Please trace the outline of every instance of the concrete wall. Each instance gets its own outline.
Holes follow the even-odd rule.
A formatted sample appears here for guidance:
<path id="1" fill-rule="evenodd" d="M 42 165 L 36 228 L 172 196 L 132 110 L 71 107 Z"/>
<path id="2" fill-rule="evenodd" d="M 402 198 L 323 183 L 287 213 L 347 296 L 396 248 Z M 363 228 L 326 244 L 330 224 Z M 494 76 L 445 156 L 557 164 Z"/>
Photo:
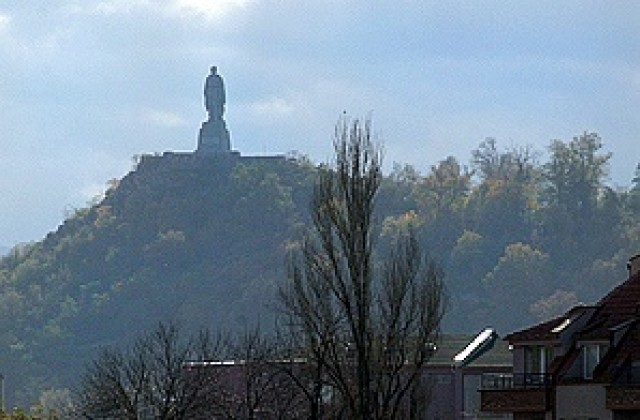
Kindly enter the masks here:
<path id="1" fill-rule="evenodd" d="M 577 417 L 592 418 L 596 418 L 600 420 L 612 420 L 613 416 L 611 411 L 605 408 L 606 398 L 606 390 L 604 385 L 592 384 L 594 385 L 585 384 L 581 385 L 564 385 L 556 387 L 556 418 L 559 420 L 566 420 L 573 419 Z"/>
<path id="2" fill-rule="evenodd" d="M 513 350 L 513 373 L 516 375 L 521 375 L 525 373 L 525 346 L 515 346 Z"/>

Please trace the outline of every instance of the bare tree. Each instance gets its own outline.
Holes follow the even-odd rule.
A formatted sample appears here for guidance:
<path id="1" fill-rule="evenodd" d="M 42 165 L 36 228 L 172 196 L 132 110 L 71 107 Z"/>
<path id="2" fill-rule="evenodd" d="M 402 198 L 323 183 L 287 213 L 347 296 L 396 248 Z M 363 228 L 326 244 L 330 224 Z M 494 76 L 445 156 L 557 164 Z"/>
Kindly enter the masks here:
<path id="1" fill-rule="evenodd" d="M 151 333 L 136 340 L 132 347 L 125 351 L 117 349 L 105 349 L 101 354 L 88 368 L 84 376 L 78 396 L 77 413 L 81 418 L 96 419 L 118 418 L 125 419 L 180 419 L 207 418 L 216 381 L 207 369 L 185 369 L 186 362 L 195 360 L 202 361 L 218 358 L 222 345 L 222 339 L 213 340 L 206 330 L 186 339 L 180 336 L 180 330 L 176 325 L 160 323 L 156 329 Z"/>
<path id="2" fill-rule="evenodd" d="M 312 201 L 313 224 L 299 251 L 292 256 L 288 282 L 279 290 L 279 301 L 289 323 L 289 332 L 300 345 L 299 351 L 307 359 L 313 374 L 301 382 L 305 387 L 312 418 L 321 418 L 320 404 L 326 406 L 324 416 L 362 419 L 403 418 L 408 414 L 420 383 L 421 369 L 430 357 L 439 333 L 439 325 L 444 311 L 442 273 L 435 265 L 422 257 L 414 231 L 409 230 L 398 238 L 395 249 L 384 262 L 378 260 L 374 244 L 374 204 L 382 179 L 380 150 L 372 143 L 370 122 L 342 119 L 336 127 L 334 144 L 336 165 L 320 169 Z"/>

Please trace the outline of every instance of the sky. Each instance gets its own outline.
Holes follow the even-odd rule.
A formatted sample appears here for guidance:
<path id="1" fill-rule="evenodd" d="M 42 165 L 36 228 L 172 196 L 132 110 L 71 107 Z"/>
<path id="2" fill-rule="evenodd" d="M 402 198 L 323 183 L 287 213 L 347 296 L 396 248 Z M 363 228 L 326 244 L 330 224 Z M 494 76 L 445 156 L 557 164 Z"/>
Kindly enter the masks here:
<path id="1" fill-rule="evenodd" d="M 300 152 L 319 162 L 330 160 L 333 127 L 341 114 L 372 118 L 374 130 L 384 146 L 387 169 L 395 162 L 412 164 L 422 172 L 451 154 L 467 165 L 473 149 L 490 136 L 502 147 L 529 145 L 543 154 L 552 139 L 569 140 L 587 130 L 601 135 L 605 151 L 612 152 L 610 183 L 622 187 L 628 186 L 640 157 L 640 1 L 559 1 L 304 0 L 0 0 L 0 246 L 41 239 L 69 214 L 103 192 L 109 179 L 125 177 L 136 154 L 194 150 L 198 129 L 206 117 L 203 102 L 203 84 L 211 66 L 216 65 L 226 84 L 226 117 L 233 148 L 246 155 Z"/>

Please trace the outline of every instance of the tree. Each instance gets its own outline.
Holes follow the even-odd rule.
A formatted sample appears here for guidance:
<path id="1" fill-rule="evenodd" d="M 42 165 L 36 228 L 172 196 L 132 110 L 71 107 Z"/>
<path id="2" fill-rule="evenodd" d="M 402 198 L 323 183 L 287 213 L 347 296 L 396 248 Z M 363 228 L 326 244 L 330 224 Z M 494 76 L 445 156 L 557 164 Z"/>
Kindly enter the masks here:
<path id="1" fill-rule="evenodd" d="M 530 305 L 529 312 L 535 316 L 540 323 L 561 315 L 573 307 L 579 304 L 575 291 L 556 290 L 550 295 L 541 299 Z"/>
<path id="2" fill-rule="evenodd" d="M 219 414 L 214 418 L 239 419 L 300 419 L 307 418 L 300 389 L 292 381 L 291 373 L 295 372 L 301 365 L 293 359 L 280 358 L 279 349 L 276 341 L 263 335 L 258 327 L 240 334 L 231 346 L 230 355 L 234 361 L 232 366 L 218 366 L 219 372 L 215 375 L 225 375 L 216 391 L 212 404 L 213 414 Z"/>
<path id="3" fill-rule="evenodd" d="M 530 317 L 531 313 L 527 311 L 528 307 L 539 299 L 550 294 L 552 287 L 549 271 L 549 255 L 528 244 L 516 243 L 507 246 L 492 271 L 486 274 L 483 280 L 489 300 L 488 304 L 492 306 L 492 316 L 494 324 L 499 330 L 506 330 L 511 325 L 523 325 L 533 321 Z"/>
<path id="4" fill-rule="evenodd" d="M 332 416 L 359 419 L 404 418 L 417 408 L 421 369 L 432 354 L 444 311 L 442 273 L 436 265 L 422 256 L 413 229 L 397 238 L 394 249 L 384 261 L 379 259 L 374 245 L 375 225 L 373 217 L 376 197 L 382 179 L 380 150 L 372 143 L 370 122 L 344 119 L 337 124 L 334 138 L 335 164 L 319 171 L 311 205 L 312 225 L 299 250 L 292 255 L 289 272 L 289 280 L 279 291 L 281 306 L 288 320 L 291 335 L 299 338 L 300 352 L 304 354 L 314 373 L 307 396 L 316 409 L 311 410 L 311 418 L 319 418 L 318 401 L 326 402 L 325 391 L 330 390 Z"/>
<path id="5" fill-rule="evenodd" d="M 499 151 L 496 144 L 496 140 L 491 137 L 480 143 L 479 148 L 472 151 L 472 161 L 474 169 L 478 172 L 483 181 L 490 180 L 528 180 L 535 176 L 535 166 L 538 154 L 530 146 L 518 147 L 519 146 L 512 147 L 503 152 Z"/>
<path id="6" fill-rule="evenodd" d="M 608 169 L 611 153 L 601 153 L 602 141 L 598 134 L 586 132 L 567 143 L 557 140 L 551 142 L 549 162 L 544 165 L 544 176 L 547 184 L 546 193 L 547 205 L 543 214 L 543 236 L 544 246 L 558 266 L 581 267 L 600 254 L 600 243 L 604 238 L 594 241 L 589 239 L 602 233 L 597 231 L 600 226 L 598 222 L 598 206 Z M 555 256 L 571 255 L 573 261 L 555 260 Z"/>
<path id="7" fill-rule="evenodd" d="M 598 134 L 586 132 L 576 137 L 568 144 L 558 140 L 553 141 L 550 147 L 550 160 L 545 166 L 545 173 L 548 183 L 548 193 L 551 204 L 562 206 L 569 214 L 585 219 L 592 215 L 596 205 L 599 192 L 608 173 L 608 162 L 611 156 L 610 152 L 603 154 L 598 153 L 602 146 L 602 141 Z"/>
<path id="8" fill-rule="evenodd" d="M 469 199 L 467 209 L 467 216 L 473 223 L 473 230 L 484 236 L 490 236 L 497 239 L 495 252 L 500 252 L 505 245 L 518 241 L 526 240 L 532 226 L 532 216 L 537 206 L 537 184 L 539 180 L 539 170 L 536 164 L 538 154 L 529 146 L 513 146 L 503 151 L 498 150 L 494 139 L 487 139 L 479 145 L 478 149 L 472 151 L 474 169 L 480 178 L 480 183 L 474 190 Z"/>
<path id="9" fill-rule="evenodd" d="M 206 331 L 202 331 L 196 336 L 185 339 L 180 335 L 180 330 L 176 325 L 160 323 L 156 329 L 149 334 L 138 339 L 129 350 L 107 349 L 90 365 L 84 376 L 78 398 L 78 414 L 84 418 L 97 419 L 115 418 L 126 419 L 137 419 L 152 416 L 157 419 L 184 419 L 205 417 L 211 406 L 208 399 L 212 398 L 215 381 L 206 369 L 187 370 L 184 363 L 195 360 L 200 361 L 215 359 L 221 348 L 222 340 L 214 341 Z"/>

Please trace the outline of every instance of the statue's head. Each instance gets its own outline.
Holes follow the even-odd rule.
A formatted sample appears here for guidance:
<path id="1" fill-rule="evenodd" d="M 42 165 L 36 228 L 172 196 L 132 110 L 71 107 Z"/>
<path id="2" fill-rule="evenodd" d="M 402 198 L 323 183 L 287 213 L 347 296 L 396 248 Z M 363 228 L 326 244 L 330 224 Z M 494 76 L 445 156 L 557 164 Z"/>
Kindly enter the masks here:
<path id="1" fill-rule="evenodd" d="M 217 72 L 217 66 L 212 66 L 210 70 L 212 75 L 215 75 Z"/>

